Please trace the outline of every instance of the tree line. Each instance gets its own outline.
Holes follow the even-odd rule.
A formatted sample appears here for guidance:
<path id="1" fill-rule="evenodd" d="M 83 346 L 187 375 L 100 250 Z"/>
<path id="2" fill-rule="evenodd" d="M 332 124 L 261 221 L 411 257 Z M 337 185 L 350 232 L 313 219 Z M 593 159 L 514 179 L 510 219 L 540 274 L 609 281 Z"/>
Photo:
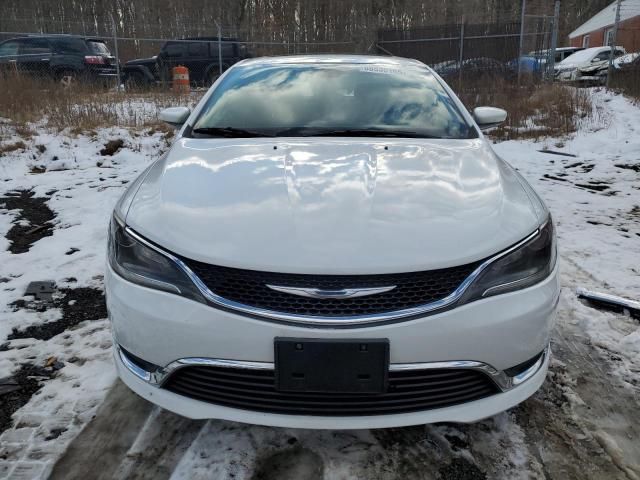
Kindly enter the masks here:
<path id="1" fill-rule="evenodd" d="M 177 38 L 217 34 L 216 21 L 224 27 L 223 33 L 239 36 L 249 41 L 306 42 L 347 41 L 362 46 L 375 39 L 378 29 L 407 29 L 411 27 L 459 23 L 464 15 L 468 23 L 496 23 L 520 21 L 521 0 L 274 0 L 0 0 L 0 31 L 19 32 L 70 33 L 93 35 L 111 35 L 114 22 L 119 36 L 141 38 Z M 611 0 L 563 0 L 561 4 L 560 44 L 566 43 L 568 33 L 607 5 Z M 553 14 L 553 0 L 527 0 L 527 12 L 535 14 Z"/>

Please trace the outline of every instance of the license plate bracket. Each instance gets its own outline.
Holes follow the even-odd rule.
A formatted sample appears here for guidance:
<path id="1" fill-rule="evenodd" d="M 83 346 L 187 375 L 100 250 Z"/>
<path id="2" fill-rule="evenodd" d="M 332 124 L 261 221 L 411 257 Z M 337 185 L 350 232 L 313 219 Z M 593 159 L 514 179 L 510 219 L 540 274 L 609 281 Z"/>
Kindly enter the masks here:
<path id="1" fill-rule="evenodd" d="M 274 341 L 276 389 L 280 391 L 328 393 L 356 393 L 377 394 L 384 393 L 387 388 L 389 364 L 389 339 L 332 339 L 276 337 Z"/>

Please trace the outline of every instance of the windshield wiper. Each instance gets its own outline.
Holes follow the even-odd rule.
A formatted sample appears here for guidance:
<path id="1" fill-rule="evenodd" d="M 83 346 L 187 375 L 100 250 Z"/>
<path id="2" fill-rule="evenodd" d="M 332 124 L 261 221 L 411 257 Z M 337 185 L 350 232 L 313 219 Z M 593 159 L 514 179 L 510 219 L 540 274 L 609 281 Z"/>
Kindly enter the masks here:
<path id="1" fill-rule="evenodd" d="M 276 132 L 278 136 L 292 136 L 315 137 L 323 136 L 348 137 L 394 137 L 417 138 L 440 138 L 442 137 L 432 136 L 413 131 L 373 129 L 324 129 L 309 127 L 298 127 L 284 130 Z"/>
<path id="2" fill-rule="evenodd" d="M 192 133 L 199 134 L 231 138 L 239 138 L 262 137 L 273 137 L 273 135 L 268 133 L 233 127 L 203 127 L 199 128 L 192 129 Z"/>

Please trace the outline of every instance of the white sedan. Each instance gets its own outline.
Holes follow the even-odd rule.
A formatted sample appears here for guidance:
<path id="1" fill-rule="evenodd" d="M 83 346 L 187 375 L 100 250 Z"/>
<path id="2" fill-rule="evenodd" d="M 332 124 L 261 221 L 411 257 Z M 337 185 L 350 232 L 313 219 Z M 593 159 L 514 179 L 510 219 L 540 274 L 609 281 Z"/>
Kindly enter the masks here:
<path id="1" fill-rule="evenodd" d="M 550 333 L 560 290 L 554 228 L 548 209 L 522 176 L 494 153 L 481 130 L 506 120 L 505 111 L 489 107 L 477 108 L 471 116 L 439 75 L 418 61 L 389 57 L 331 55 L 259 58 L 242 61 L 223 74 L 192 112 L 179 106 L 162 112 L 163 120 L 182 126 L 170 151 L 141 174 L 117 204 L 111 222 L 106 280 L 108 308 L 113 330 L 115 360 L 121 378 L 132 390 L 157 405 L 191 418 L 215 418 L 273 426 L 339 429 L 388 427 L 448 421 L 473 422 L 512 407 L 532 395 L 543 383 L 548 366 Z"/>
<path id="2" fill-rule="evenodd" d="M 592 47 L 577 52 L 567 57 L 561 62 L 555 65 L 554 70 L 554 76 L 556 80 L 566 82 L 592 81 L 596 79 L 593 75 L 594 71 L 601 69 L 608 64 L 611 53 L 611 47 Z M 615 47 L 613 53 L 614 59 L 624 55 L 625 51 L 623 47 Z"/>

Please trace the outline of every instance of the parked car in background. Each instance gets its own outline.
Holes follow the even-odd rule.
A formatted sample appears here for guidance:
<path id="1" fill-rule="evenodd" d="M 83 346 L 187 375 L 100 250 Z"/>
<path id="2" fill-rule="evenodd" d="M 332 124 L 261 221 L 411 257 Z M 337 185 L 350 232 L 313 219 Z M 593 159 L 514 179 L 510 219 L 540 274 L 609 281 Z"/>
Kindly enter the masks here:
<path id="1" fill-rule="evenodd" d="M 579 51 L 584 50 L 585 49 L 581 47 L 559 47 L 555 49 L 555 56 L 554 63 L 557 64 L 561 62 L 569 56 Z M 544 64 L 548 61 L 550 49 L 546 49 L 542 50 L 531 51 L 528 55 L 537 58 L 540 62 L 540 63 Z"/>
<path id="2" fill-rule="evenodd" d="M 638 59 L 640 56 L 640 52 L 636 52 L 632 53 L 628 53 L 619 57 L 614 60 L 613 65 L 616 70 L 622 70 L 634 65 L 638 65 Z"/>
<path id="3" fill-rule="evenodd" d="M 234 65 L 194 108 L 174 107 L 162 111 L 159 118 L 180 129 L 169 151 L 146 169 L 116 204 L 111 222 L 105 283 L 116 367 L 123 382 L 142 397 L 169 410 L 191 418 L 214 418 L 281 427 L 339 429 L 380 428 L 440 422 L 474 422 L 513 407 L 533 394 L 544 382 L 550 358 L 549 344 L 560 290 L 554 226 L 548 208 L 516 169 L 497 156 L 482 131 L 506 120 L 507 111 L 483 106 L 470 113 L 442 79 L 418 60 L 360 55 L 311 55 L 249 59 Z"/>
<path id="4" fill-rule="evenodd" d="M 504 63 L 495 59 L 486 57 L 478 57 L 469 59 L 463 61 L 461 67 L 459 61 L 451 61 L 441 62 L 433 66 L 434 71 L 446 80 L 452 80 L 462 74 L 465 80 L 474 80 L 500 78 L 509 79 L 513 77 L 513 71 Z"/>
<path id="5" fill-rule="evenodd" d="M 611 52 L 611 47 L 593 47 L 574 53 L 558 64 L 554 68 L 554 76 L 556 80 L 566 82 L 601 82 L 601 78 L 598 74 L 606 64 L 607 66 Z M 614 48 L 614 58 L 620 57 L 626 53 L 624 48 L 619 46 Z"/>
<path id="6" fill-rule="evenodd" d="M 117 77 L 116 60 L 103 40 L 89 37 L 69 35 L 50 35 L 46 36 L 27 36 L 10 39 L 0 43 L 0 70 L 6 73 L 13 72 L 41 79 L 53 79 L 65 87 L 69 87 L 78 82 L 90 82 L 108 85 L 114 84 Z"/>
<path id="7" fill-rule="evenodd" d="M 639 69 L 640 63 L 640 53 L 631 53 L 620 56 L 613 61 L 613 73 L 619 79 L 629 79 L 633 78 L 640 82 L 640 76 L 635 76 L 640 73 Z M 596 65 L 580 69 L 581 81 L 585 83 L 600 85 L 606 84 L 609 71 L 609 61 L 607 60 Z"/>
<path id="8" fill-rule="evenodd" d="M 637 87 L 640 86 L 640 53 L 634 53 L 631 61 L 626 61 L 618 64 L 616 69 L 614 72 L 614 78 L 628 85 L 635 85 L 637 91 Z"/>
<path id="9" fill-rule="evenodd" d="M 529 54 L 522 56 L 507 63 L 508 68 L 512 70 L 517 76 L 518 66 L 520 62 L 520 73 L 538 78 L 542 76 L 545 71 L 545 67 L 547 64 L 551 50 L 540 50 L 529 52 Z M 584 49 L 576 47 L 560 47 L 555 50 L 554 60 L 554 64 L 559 63 L 569 56 Z"/>
<path id="10" fill-rule="evenodd" d="M 171 69 L 179 65 L 188 67 L 190 80 L 193 85 L 209 86 L 217 79 L 220 73 L 220 63 L 223 72 L 232 65 L 243 59 L 251 57 L 246 45 L 233 38 L 221 38 L 220 46 L 217 37 L 199 37 L 165 42 L 158 55 L 148 58 L 131 60 L 125 63 L 123 70 L 125 85 L 130 88 L 145 87 L 161 82 L 171 82 Z M 220 60 L 219 51 L 221 51 L 221 63 Z"/>
<path id="11" fill-rule="evenodd" d="M 541 76 L 543 69 L 543 63 L 540 58 L 530 55 L 527 55 L 514 59 L 507 63 L 507 66 L 516 76 L 518 71 L 518 62 L 520 65 L 520 73 L 532 76 L 537 77 Z"/>
<path id="12" fill-rule="evenodd" d="M 602 85 L 606 84 L 609 71 L 609 57 L 605 61 L 579 69 L 580 76 L 580 80 L 582 83 L 594 85 Z M 633 64 L 639 53 L 631 53 L 629 54 L 621 55 L 613 60 L 612 65 L 613 71 L 616 73 L 625 68 Z"/>

